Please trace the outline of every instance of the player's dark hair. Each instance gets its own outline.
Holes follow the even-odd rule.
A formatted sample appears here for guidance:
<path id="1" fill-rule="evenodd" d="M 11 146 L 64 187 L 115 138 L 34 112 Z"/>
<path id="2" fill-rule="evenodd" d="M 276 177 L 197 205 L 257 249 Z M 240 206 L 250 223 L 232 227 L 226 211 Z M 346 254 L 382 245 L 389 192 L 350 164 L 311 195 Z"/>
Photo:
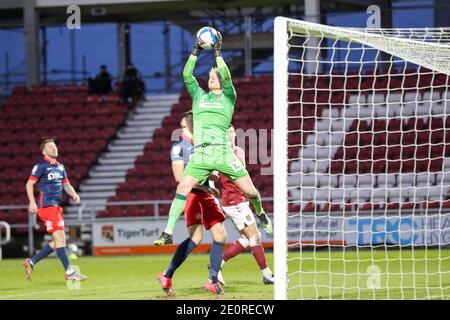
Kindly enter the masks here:
<path id="1" fill-rule="evenodd" d="M 186 111 L 180 115 L 179 119 L 180 123 L 184 118 L 186 120 L 187 126 L 190 132 L 193 133 L 193 115 L 192 111 Z"/>
<path id="2" fill-rule="evenodd" d="M 40 148 L 41 152 L 42 152 L 46 144 L 51 142 L 55 143 L 55 139 L 53 138 L 49 138 L 44 140 L 43 140 L 40 145 Z"/>

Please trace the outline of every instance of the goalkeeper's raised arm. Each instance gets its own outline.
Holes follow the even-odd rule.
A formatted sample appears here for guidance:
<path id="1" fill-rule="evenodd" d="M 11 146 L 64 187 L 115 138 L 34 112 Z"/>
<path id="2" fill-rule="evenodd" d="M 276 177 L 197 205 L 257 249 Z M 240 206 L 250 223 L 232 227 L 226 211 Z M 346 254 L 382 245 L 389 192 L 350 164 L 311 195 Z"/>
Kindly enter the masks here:
<path id="1" fill-rule="evenodd" d="M 236 100 L 236 92 L 232 82 L 231 75 L 230 71 L 223 58 L 221 54 L 222 40 L 222 36 L 220 32 L 218 32 L 217 37 L 217 41 L 215 42 L 214 49 L 216 60 L 216 65 L 222 81 L 223 94 L 233 101 L 234 104 Z"/>
<path id="2" fill-rule="evenodd" d="M 198 56 L 202 48 L 200 47 L 196 41 L 195 42 L 194 47 L 187 61 L 183 70 L 183 78 L 186 88 L 193 100 L 199 93 L 204 93 L 203 89 L 200 87 L 196 79 L 193 74 Z"/>

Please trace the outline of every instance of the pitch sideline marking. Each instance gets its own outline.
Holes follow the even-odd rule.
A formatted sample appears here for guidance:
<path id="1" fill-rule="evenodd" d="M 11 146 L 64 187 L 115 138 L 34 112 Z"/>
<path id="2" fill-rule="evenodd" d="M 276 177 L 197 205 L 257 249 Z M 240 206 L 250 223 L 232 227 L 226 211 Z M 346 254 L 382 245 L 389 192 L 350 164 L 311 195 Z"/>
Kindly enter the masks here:
<path id="1" fill-rule="evenodd" d="M 51 290 L 43 291 L 28 293 L 14 295 L 0 296 L 0 299 L 10 298 L 28 296 L 32 296 L 40 294 L 56 293 L 61 292 L 67 292 L 70 290 L 66 289 L 60 289 L 56 290 Z M 86 292 L 95 290 L 100 289 L 116 288 L 129 287 L 133 287 L 142 286 L 140 285 L 114 285 L 112 286 L 102 286 L 94 288 L 88 289 L 87 288 Z M 83 292 L 85 292 L 84 289 Z"/>

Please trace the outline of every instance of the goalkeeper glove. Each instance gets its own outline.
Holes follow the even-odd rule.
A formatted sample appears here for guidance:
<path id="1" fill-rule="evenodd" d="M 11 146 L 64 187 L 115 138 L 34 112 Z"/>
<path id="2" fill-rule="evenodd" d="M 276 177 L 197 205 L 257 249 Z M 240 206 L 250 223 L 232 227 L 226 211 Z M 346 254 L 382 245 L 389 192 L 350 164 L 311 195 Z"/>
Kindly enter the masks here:
<path id="1" fill-rule="evenodd" d="M 217 32 L 216 39 L 215 44 L 214 42 L 214 47 L 215 57 L 217 57 L 221 56 L 222 38 L 222 36 L 220 32 Z"/>
<path id="2" fill-rule="evenodd" d="M 260 221 L 261 225 L 263 229 L 267 234 L 271 234 L 273 230 L 272 229 L 272 223 L 268 216 L 264 213 L 261 213 L 258 217 Z"/>
<path id="3" fill-rule="evenodd" d="M 200 53 L 200 52 L 202 49 L 199 45 L 197 41 L 197 38 L 194 43 L 194 48 L 192 50 L 191 54 L 196 56 L 198 57 Z"/>

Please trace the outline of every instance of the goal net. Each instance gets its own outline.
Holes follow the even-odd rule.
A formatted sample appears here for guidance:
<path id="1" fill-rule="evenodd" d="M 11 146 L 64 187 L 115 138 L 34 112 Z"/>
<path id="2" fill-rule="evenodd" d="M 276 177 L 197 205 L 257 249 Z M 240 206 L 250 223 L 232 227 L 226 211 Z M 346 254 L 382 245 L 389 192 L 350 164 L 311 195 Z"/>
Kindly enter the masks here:
<path id="1" fill-rule="evenodd" d="M 362 29 L 335 27 L 278 17 L 275 21 L 274 49 L 274 223 L 275 299 L 450 299 L 450 90 L 450 28 L 402 29 Z"/>

